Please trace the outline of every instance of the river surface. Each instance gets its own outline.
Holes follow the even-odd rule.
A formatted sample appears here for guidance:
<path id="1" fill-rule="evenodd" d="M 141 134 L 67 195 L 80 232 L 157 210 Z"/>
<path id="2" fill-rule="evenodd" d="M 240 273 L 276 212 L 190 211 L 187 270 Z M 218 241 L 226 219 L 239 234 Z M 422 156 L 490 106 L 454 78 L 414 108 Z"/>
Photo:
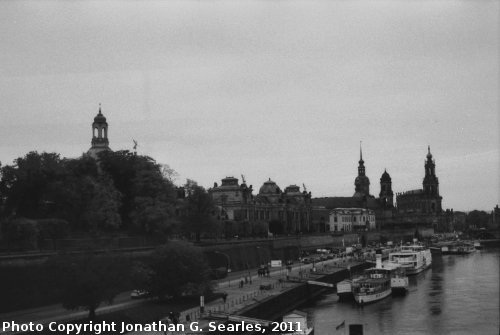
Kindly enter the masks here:
<path id="1" fill-rule="evenodd" d="M 364 335 L 377 334 L 471 334 L 499 334 L 500 304 L 499 280 L 500 248 L 488 248 L 465 256 L 449 255 L 433 255 L 432 267 L 424 272 L 410 278 L 410 287 L 406 296 L 398 297 L 390 297 L 383 300 L 360 308 L 351 302 L 340 303 L 336 294 L 328 294 L 313 302 L 299 308 L 307 313 L 315 328 L 315 335 L 349 334 L 349 324 L 363 324 Z M 345 320 L 345 327 L 336 328 Z"/>

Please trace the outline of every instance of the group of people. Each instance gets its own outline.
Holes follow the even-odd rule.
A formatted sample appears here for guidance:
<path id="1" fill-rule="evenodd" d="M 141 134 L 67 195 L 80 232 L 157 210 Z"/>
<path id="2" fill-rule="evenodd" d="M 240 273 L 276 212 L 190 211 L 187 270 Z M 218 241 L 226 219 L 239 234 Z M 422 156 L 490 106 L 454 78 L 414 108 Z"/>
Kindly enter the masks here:
<path id="1" fill-rule="evenodd" d="M 244 276 L 246 277 L 242 277 L 239 282 L 239 287 L 242 288 L 243 288 L 244 285 L 249 283 L 252 284 L 252 281 L 251 276 Z"/>
<path id="2" fill-rule="evenodd" d="M 264 268 L 259 268 L 258 271 L 258 276 L 261 277 L 269 277 L 270 275 L 269 268 L 267 267 L 262 267 Z"/>

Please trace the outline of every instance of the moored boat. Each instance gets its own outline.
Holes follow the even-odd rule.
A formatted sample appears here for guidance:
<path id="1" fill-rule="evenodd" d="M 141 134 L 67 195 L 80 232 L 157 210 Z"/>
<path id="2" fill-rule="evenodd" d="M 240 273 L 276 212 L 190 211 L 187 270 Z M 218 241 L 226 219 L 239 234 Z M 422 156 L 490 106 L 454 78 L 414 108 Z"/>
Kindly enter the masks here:
<path id="1" fill-rule="evenodd" d="M 391 285 L 391 270 L 382 267 L 382 256 L 381 251 L 378 250 L 376 256 L 376 267 L 365 270 L 362 276 L 352 281 L 352 290 L 355 301 L 359 304 L 365 304 L 375 302 L 383 299 L 391 295 L 392 290 Z"/>
<path id="2" fill-rule="evenodd" d="M 448 247 L 448 251 L 443 253 L 444 254 L 459 255 L 464 255 L 469 254 L 475 251 L 475 247 L 472 243 L 463 241 L 457 241 L 453 243 L 451 243 Z"/>
<path id="3" fill-rule="evenodd" d="M 432 262 L 432 257 L 430 249 L 422 245 L 414 243 L 413 245 L 402 246 L 400 250 L 389 254 L 389 263 L 395 263 L 401 265 L 404 269 L 407 275 L 411 275 L 419 273 L 424 270 L 431 266 Z"/>

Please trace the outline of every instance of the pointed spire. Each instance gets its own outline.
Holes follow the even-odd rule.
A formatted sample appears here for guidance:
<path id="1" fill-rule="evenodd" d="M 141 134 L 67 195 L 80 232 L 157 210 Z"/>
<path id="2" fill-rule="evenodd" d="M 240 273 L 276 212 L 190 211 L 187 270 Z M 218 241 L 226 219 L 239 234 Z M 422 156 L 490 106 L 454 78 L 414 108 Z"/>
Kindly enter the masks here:
<path id="1" fill-rule="evenodd" d="M 97 114 L 102 115 L 101 110 L 101 103 L 99 103 L 99 113 Z"/>
<path id="2" fill-rule="evenodd" d="M 428 145 L 428 152 L 427 157 L 428 159 L 432 158 L 432 155 L 430 151 L 430 145 Z"/>
<path id="3" fill-rule="evenodd" d="M 362 141 L 360 141 L 360 161 L 358 162 L 362 163 L 364 162 L 362 156 Z"/>

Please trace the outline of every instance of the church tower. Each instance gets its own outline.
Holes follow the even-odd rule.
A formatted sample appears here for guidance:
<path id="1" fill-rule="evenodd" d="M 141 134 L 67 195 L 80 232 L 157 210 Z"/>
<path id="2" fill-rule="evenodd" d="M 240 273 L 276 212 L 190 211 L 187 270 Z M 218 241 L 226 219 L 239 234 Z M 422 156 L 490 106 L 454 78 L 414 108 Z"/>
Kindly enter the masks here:
<path id="1" fill-rule="evenodd" d="M 439 184 L 438 179 L 435 173 L 435 162 L 432 158 L 432 155 L 430 151 L 430 146 L 428 146 L 428 150 L 427 159 L 425 163 L 425 176 L 423 182 L 423 186 L 424 194 L 428 196 L 439 196 Z"/>
<path id="2" fill-rule="evenodd" d="M 358 175 L 355 180 L 355 192 L 353 196 L 354 197 L 368 197 L 369 195 L 369 187 L 370 183 L 369 179 L 365 174 L 365 169 L 364 162 L 362 158 L 362 152 L 361 143 L 360 146 L 360 158 L 358 168 Z"/>
<path id="3" fill-rule="evenodd" d="M 380 179 L 380 185 L 381 189 L 379 195 L 380 200 L 383 206 L 386 207 L 393 207 L 393 200 L 392 181 L 390 176 L 387 172 L 386 170 L 385 170 Z"/>
<path id="4" fill-rule="evenodd" d="M 97 115 L 96 115 L 92 124 L 92 134 L 91 147 L 88 151 L 89 155 L 96 159 L 98 158 L 98 153 L 106 150 L 110 150 L 109 146 L 108 133 L 108 124 L 104 116 L 101 111 L 101 107 L 99 104 L 99 111 Z"/>
<path id="5" fill-rule="evenodd" d="M 432 155 L 430 151 L 430 146 L 428 146 L 428 153 L 426 157 L 425 166 L 425 176 L 423 180 L 423 192 L 425 199 L 425 210 L 430 213 L 441 213 L 442 209 L 442 198 L 439 194 L 439 184 L 438 179 L 435 173 L 435 162 L 432 158 Z"/>

